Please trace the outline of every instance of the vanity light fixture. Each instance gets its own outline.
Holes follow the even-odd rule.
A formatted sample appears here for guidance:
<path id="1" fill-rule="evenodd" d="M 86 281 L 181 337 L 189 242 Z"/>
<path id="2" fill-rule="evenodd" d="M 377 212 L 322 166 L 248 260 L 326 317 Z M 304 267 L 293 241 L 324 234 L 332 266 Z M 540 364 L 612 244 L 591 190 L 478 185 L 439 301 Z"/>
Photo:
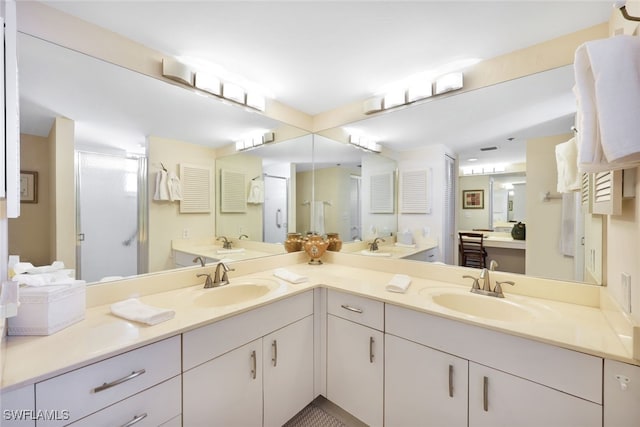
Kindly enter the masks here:
<path id="1" fill-rule="evenodd" d="M 406 93 L 406 99 L 407 103 L 415 102 L 416 101 L 430 97 L 433 95 L 433 81 L 427 81 L 425 82 L 416 82 L 409 86 Z"/>
<path id="2" fill-rule="evenodd" d="M 439 78 L 435 82 L 435 94 L 438 95 L 446 93 L 452 91 L 460 89 L 463 87 L 463 73 L 458 72 L 445 75 Z"/>
<path id="3" fill-rule="evenodd" d="M 265 132 L 263 136 L 263 142 L 266 143 L 270 143 L 275 141 L 275 133 L 273 132 Z"/>
<path id="4" fill-rule="evenodd" d="M 383 98 L 381 97 L 374 97 L 364 101 L 363 106 L 363 113 L 366 114 L 370 114 L 384 110 L 383 109 Z"/>
<path id="5" fill-rule="evenodd" d="M 246 97 L 246 105 L 253 108 L 263 112 L 266 110 L 266 101 L 265 97 L 256 93 L 247 92 Z"/>
<path id="6" fill-rule="evenodd" d="M 349 143 L 353 145 L 366 151 L 377 153 L 381 152 L 381 145 L 372 140 L 368 138 L 354 135 L 349 135 Z"/>
<path id="7" fill-rule="evenodd" d="M 235 84 L 226 82 L 222 86 L 222 97 L 240 103 L 245 104 L 245 92 L 243 88 Z"/>
<path id="8" fill-rule="evenodd" d="M 235 147 L 236 151 L 243 151 L 255 148 L 260 146 L 264 144 L 271 143 L 275 141 L 275 133 L 270 131 L 267 132 L 259 131 L 249 135 L 244 138 L 240 139 L 235 142 Z"/>
<path id="9" fill-rule="evenodd" d="M 202 72 L 195 72 L 195 87 L 206 92 L 217 96 L 221 96 L 221 83 L 220 79 L 213 75 L 208 73 Z"/>
<path id="10" fill-rule="evenodd" d="M 402 105 L 406 103 L 406 89 L 395 89 L 385 94 L 383 104 L 384 109 L 388 109 Z"/>
<path id="11" fill-rule="evenodd" d="M 193 87 L 193 74 L 188 66 L 171 58 L 162 58 L 162 75 L 168 78 Z"/>

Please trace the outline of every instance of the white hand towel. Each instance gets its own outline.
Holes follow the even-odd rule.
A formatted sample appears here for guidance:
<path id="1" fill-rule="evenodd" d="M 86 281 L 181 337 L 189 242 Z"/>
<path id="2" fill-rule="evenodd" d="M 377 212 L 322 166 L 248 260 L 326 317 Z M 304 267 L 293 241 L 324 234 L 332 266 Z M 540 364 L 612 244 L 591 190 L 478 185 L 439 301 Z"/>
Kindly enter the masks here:
<path id="1" fill-rule="evenodd" d="M 157 173 L 156 180 L 156 189 L 154 195 L 154 200 L 169 200 L 168 179 L 168 175 L 166 171 L 162 170 Z"/>
<path id="2" fill-rule="evenodd" d="M 574 242 L 575 234 L 575 223 L 576 209 L 580 202 L 575 199 L 580 197 L 578 193 L 574 194 L 562 194 L 561 221 L 560 248 L 561 253 L 566 256 L 575 256 L 575 246 Z"/>
<path id="3" fill-rule="evenodd" d="M 168 188 L 169 198 L 171 201 L 182 200 L 182 189 L 180 180 L 174 172 L 168 172 Z"/>
<path id="4" fill-rule="evenodd" d="M 76 283 L 75 277 L 70 277 L 67 270 L 62 270 L 57 272 L 36 274 L 24 273 L 14 275 L 12 280 L 18 282 L 19 284 L 34 287 L 56 285 L 66 285 Z"/>
<path id="5" fill-rule="evenodd" d="M 164 309 L 150 306 L 141 302 L 137 298 L 132 298 L 127 300 L 122 301 L 112 304 L 110 308 L 112 314 L 122 318 L 150 325 L 154 325 L 164 321 L 172 319 L 175 315 L 175 311 L 168 309 Z"/>
<path id="6" fill-rule="evenodd" d="M 250 182 L 250 186 L 247 201 L 249 203 L 255 204 L 259 204 L 264 202 L 264 181 L 260 179 L 255 179 Z"/>
<path id="7" fill-rule="evenodd" d="M 315 201 L 311 203 L 311 222 L 314 232 L 321 235 L 325 234 L 325 206 L 323 201 Z"/>
<path id="8" fill-rule="evenodd" d="M 15 274 L 22 274 L 34 268 L 33 264 L 26 262 L 18 262 L 14 264 L 13 269 Z"/>
<path id="9" fill-rule="evenodd" d="M 305 282 L 308 280 L 308 277 L 300 275 L 283 268 L 278 268 L 273 271 L 274 276 L 292 283 L 297 284 Z"/>
<path id="10" fill-rule="evenodd" d="M 629 163 L 640 159 L 640 146 L 637 137 L 640 133 L 640 96 L 640 37 L 621 35 L 609 38 L 591 41 L 579 46 L 576 51 L 574 63 L 576 82 L 576 93 L 578 101 L 578 109 L 581 114 L 581 125 L 578 129 L 580 164 L 581 170 L 590 172 L 623 167 Z M 598 159 L 600 148 L 605 159 Z"/>
<path id="11" fill-rule="evenodd" d="M 401 293 L 405 293 L 409 286 L 411 282 L 411 278 L 407 275 L 401 274 L 395 274 L 386 286 L 386 291 Z"/>
<path id="12" fill-rule="evenodd" d="M 578 173 L 578 156 L 575 137 L 564 143 L 558 144 L 555 148 L 558 178 L 557 187 L 557 191 L 560 193 L 566 193 L 578 190 L 580 189 L 580 177 Z"/>

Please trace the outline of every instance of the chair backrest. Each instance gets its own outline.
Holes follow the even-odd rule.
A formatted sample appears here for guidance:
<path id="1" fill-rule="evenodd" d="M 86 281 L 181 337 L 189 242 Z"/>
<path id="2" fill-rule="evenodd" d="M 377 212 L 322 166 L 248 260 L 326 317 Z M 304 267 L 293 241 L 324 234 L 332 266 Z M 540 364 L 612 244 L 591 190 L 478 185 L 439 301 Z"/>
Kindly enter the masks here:
<path id="1" fill-rule="evenodd" d="M 469 267 L 480 268 L 486 267 L 486 252 L 483 246 L 483 240 L 484 236 L 482 233 L 460 232 L 459 235 L 459 245 L 461 265 Z"/>

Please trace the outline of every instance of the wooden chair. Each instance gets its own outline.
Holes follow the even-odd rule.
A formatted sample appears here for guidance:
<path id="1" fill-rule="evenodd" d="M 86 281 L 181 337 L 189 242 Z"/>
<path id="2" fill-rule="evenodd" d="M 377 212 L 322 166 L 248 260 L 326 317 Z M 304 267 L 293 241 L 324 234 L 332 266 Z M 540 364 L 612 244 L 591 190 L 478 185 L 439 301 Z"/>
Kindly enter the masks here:
<path id="1" fill-rule="evenodd" d="M 460 232 L 459 235 L 459 257 L 460 265 L 475 268 L 486 268 L 486 262 L 487 252 L 483 245 L 483 240 L 484 236 L 482 233 Z"/>

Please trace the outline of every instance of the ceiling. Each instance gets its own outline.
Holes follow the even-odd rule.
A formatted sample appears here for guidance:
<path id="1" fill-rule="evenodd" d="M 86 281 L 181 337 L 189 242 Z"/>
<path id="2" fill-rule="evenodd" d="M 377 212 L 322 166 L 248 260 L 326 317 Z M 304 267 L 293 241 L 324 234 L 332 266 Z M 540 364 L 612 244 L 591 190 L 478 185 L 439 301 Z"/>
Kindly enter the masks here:
<path id="1" fill-rule="evenodd" d="M 197 58 L 216 64 L 220 73 L 230 75 L 239 83 L 261 87 L 268 95 L 289 106 L 313 115 L 368 98 L 390 84 L 459 59 L 472 58 L 487 59 L 607 21 L 611 13 L 611 1 L 412 1 L 341 1 L 255 1 L 98 1 L 59 1 L 43 2 L 50 6 L 118 33 L 171 56 Z M 428 103 L 429 120 L 425 120 L 417 108 L 382 115 L 353 125 L 377 131 L 381 142 L 393 149 L 401 151 L 414 149 L 429 143 L 441 143 L 466 156 L 482 145 L 506 141 L 506 137 L 525 138 L 533 127 L 537 132 L 566 131 L 575 107 L 571 93 L 572 72 L 566 70 L 555 75 L 560 84 L 548 83 L 544 93 L 523 82 L 492 92 L 490 88 L 463 95 L 469 100 L 460 105 L 460 95 Z M 139 127 L 143 135 L 178 135 L 189 124 L 189 141 L 227 142 L 239 135 L 223 135 L 224 123 L 174 121 L 182 130 L 168 129 L 170 121 L 143 116 L 144 108 L 161 104 L 157 96 L 132 98 L 129 91 L 103 89 L 109 94 L 96 103 L 95 90 L 77 91 L 66 101 L 67 117 L 82 113 L 85 123 L 101 122 L 105 132 L 118 126 Z M 36 126 L 29 117 L 51 115 L 62 94 L 43 89 L 42 75 L 27 76 L 29 66 L 20 69 L 20 85 L 35 85 L 21 108 L 23 127 Z M 187 112 L 190 117 L 209 117 L 204 103 Z M 85 111 L 90 97 L 97 112 Z M 75 102 L 82 105 L 81 112 L 73 112 Z M 136 119 L 150 121 L 144 126 L 135 124 Z M 68 77 L 71 84 L 82 77 Z M 535 103 L 524 101 L 535 96 Z"/>

